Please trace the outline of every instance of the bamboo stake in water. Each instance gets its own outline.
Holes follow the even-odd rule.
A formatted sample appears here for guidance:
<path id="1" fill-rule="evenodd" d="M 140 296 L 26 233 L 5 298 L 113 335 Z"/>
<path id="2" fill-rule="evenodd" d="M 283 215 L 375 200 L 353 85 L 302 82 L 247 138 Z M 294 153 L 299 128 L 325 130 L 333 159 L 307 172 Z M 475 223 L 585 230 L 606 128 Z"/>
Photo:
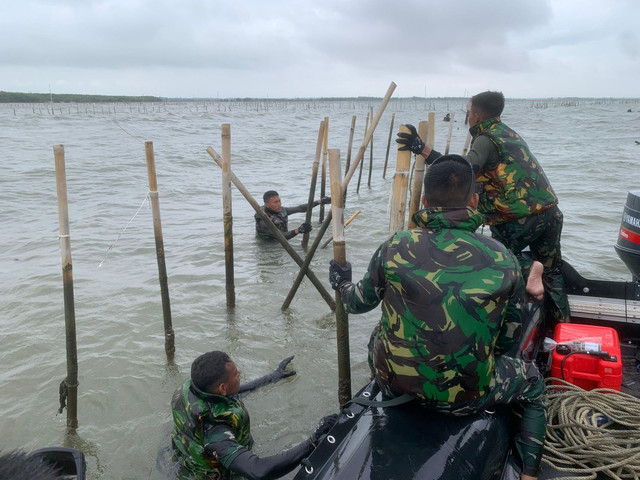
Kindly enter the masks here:
<path id="1" fill-rule="evenodd" d="M 66 421 L 67 433 L 74 435 L 78 426 L 77 410 L 78 369 L 75 314 L 71 249 L 70 245 L 69 222 L 67 195 L 65 157 L 63 145 L 57 145 L 53 147 L 55 164 L 59 222 L 59 241 L 62 270 L 65 320 L 67 377 L 60 383 L 60 405 L 59 414 L 63 410 L 65 400 L 67 409 L 67 417 Z"/>
<path id="2" fill-rule="evenodd" d="M 300 267 L 304 264 L 303 260 L 291 246 L 283 234 L 273 223 L 265 213 L 257 202 L 232 171 L 229 171 L 229 177 L 231 181 L 250 204 L 269 229 L 270 233 L 278 240 L 287 252 Z M 305 273 L 332 310 L 332 312 L 335 308 L 335 304 L 332 297 L 313 272 L 308 267 Z M 222 168 L 222 159 L 215 151 L 212 147 L 208 147 L 206 150 L 220 168 Z"/>
<path id="3" fill-rule="evenodd" d="M 342 266 L 346 266 L 346 249 L 344 233 L 344 197 L 342 187 L 342 178 L 340 166 L 340 151 L 332 148 L 329 152 L 331 190 L 332 201 L 331 208 L 333 218 L 334 260 Z M 351 399 L 350 354 L 348 317 L 339 292 L 335 291 L 336 308 L 335 312 L 336 318 L 337 342 L 338 370 L 338 397 L 340 408 Z"/>
<path id="4" fill-rule="evenodd" d="M 351 161 L 352 146 L 354 133 L 355 130 L 356 118 L 355 114 L 352 119 L 350 131 L 349 140 L 347 151 L 346 163 L 345 170 L 345 174 L 349 170 Z M 345 199 L 347 194 L 347 190 L 345 188 L 344 193 Z"/>
<path id="5" fill-rule="evenodd" d="M 349 225 L 361 212 L 361 210 L 357 210 L 344 224 L 344 228 L 346 229 Z M 323 249 L 327 247 L 327 245 L 333 241 L 333 236 L 330 236 L 321 247 Z"/>
<path id="6" fill-rule="evenodd" d="M 326 194 L 326 181 L 327 163 L 328 141 L 329 121 L 329 117 L 325 117 L 324 122 L 324 136 L 323 149 L 322 164 L 321 185 L 320 198 L 324 197 Z M 319 222 L 322 223 L 324 219 L 325 211 L 324 203 L 323 205 L 321 202 L 320 207 L 319 218 Z"/>
<path id="7" fill-rule="evenodd" d="M 233 238 L 233 227 L 232 204 L 231 183 L 229 179 L 229 174 L 231 167 L 231 143 L 230 124 L 223 124 L 221 129 L 222 153 L 223 164 L 222 169 L 222 189 L 223 211 L 223 222 L 225 253 L 225 265 L 226 305 L 231 308 L 235 307 L 234 259 Z"/>
<path id="8" fill-rule="evenodd" d="M 390 146 L 393 132 L 394 121 L 395 117 L 395 113 L 393 113 L 391 119 L 390 127 L 389 131 L 388 142 L 386 152 L 384 165 L 382 178 L 385 179 L 386 177 L 386 173 L 389 155 L 390 150 Z"/>
<path id="9" fill-rule="evenodd" d="M 409 205 L 408 226 L 410 228 L 415 228 L 416 224 L 413 219 L 413 214 L 419 210 L 425 169 L 425 158 L 421 155 L 415 155 L 414 174 L 411 185 L 411 192 Z M 418 128 L 418 134 L 423 141 L 427 141 L 429 122 L 421 121 Z"/>
<path id="10" fill-rule="evenodd" d="M 312 169 L 312 175 L 305 220 L 306 224 L 311 222 L 313 204 L 315 200 L 315 192 L 317 181 L 317 176 L 319 167 L 319 163 L 322 152 L 322 147 L 324 140 L 325 122 L 321 120 L 317 141 L 315 156 Z M 304 232 L 301 244 L 303 248 L 306 248 L 309 240 L 309 232 Z"/>
<path id="11" fill-rule="evenodd" d="M 454 124 L 455 112 L 451 112 L 450 115 L 450 120 L 448 134 L 446 143 L 445 152 L 444 154 L 446 155 L 449 153 L 453 127 Z"/>
<path id="12" fill-rule="evenodd" d="M 373 150 L 374 140 L 372 136 L 369 149 L 370 153 L 370 162 L 368 176 L 368 187 L 372 186 L 371 185 L 371 180 L 373 165 Z M 370 107 L 370 117 L 373 118 L 373 107 Z"/>
<path id="13" fill-rule="evenodd" d="M 411 150 L 406 150 L 402 151 L 398 149 L 397 156 L 397 163 L 396 170 L 393 181 L 389 230 L 389 234 L 392 235 L 396 232 L 404 229 L 404 223 L 406 207 L 406 203 L 408 182 L 408 178 L 411 160 Z M 398 132 L 410 133 L 409 129 L 403 125 L 401 125 Z"/>
<path id="14" fill-rule="evenodd" d="M 168 361 L 172 362 L 175 354 L 174 333 L 172 326 L 172 322 L 167 274 L 165 260 L 162 229 L 155 165 L 153 146 L 152 142 L 149 141 L 145 143 L 146 160 L 148 173 L 149 193 L 152 210 L 158 269 L 163 312 L 165 339 L 165 350 Z"/>
<path id="15" fill-rule="evenodd" d="M 467 154 L 471 140 L 471 135 L 470 131 L 467 135 L 464 146 L 463 145 L 462 156 L 464 156 Z"/>
<path id="16" fill-rule="evenodd" d="M 358 180 L 357 185 L 356 192 L 358 195 L 361 182 L 363 167 L 363 162 L 361 162 L 360 165 Z M 367 114 L 365 126 L 365 134 L 366 134 L 368 130 L 369 122 L 370 117 L 368 112 Z"/>

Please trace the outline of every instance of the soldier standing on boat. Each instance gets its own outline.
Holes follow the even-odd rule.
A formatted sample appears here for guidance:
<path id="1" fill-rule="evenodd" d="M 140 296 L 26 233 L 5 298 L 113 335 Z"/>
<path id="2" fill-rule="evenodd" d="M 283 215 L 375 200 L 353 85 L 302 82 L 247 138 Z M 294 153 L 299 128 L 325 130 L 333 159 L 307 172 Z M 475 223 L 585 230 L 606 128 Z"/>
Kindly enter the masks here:
<path id="1" fill-rule="evenodd" d="M 302 204 L 295 207 L 283 207 L 278 193 L 274 190 L 270 190 L 264 193 L 263 198 L 264 204 L 262 208 L 272 222 L 284 235 L 286 239 L 290 239 L 301 233 L 306 233 L 311 231 L 312 227 L 310 223 L 302 223 L 298 228 L 288 231 L 288 215 L 296 213 L 306 212 L 308 204 Z M 255 213 L 256 227 L 256 231 L 258 235 L 264 238 L 274 238 L 270 232 L 268 227 L 259 215 Z M 330 197 L 326 196 L 321 199 L 314 202 L 313 206 L 330 203 Z"/>
<path id="2" fill-rule="evenodd" d="M 482 216 L 476 209 L 480 198 L 475 192 L 474 169 L 469 161 L 458 155 L 447 155 L 434 161 L 425 176 L 423 202 L 426 208 L 415 213 L 413 219 L 419 227 L 406 231 L 398 232 L 380 246 L 374 254 L 363 279 L 356 284 L 351 281 L 351 265 L 343 267 L 333 260 L 330 266 L 330 281 L 333 288 L 339 291 L 347 312 L 362 313 L 372 310 L 382 301 L 382 317 L 372 336 L 369 346 L 370 364 L 384 396 L 394 397 L 406 394 L 418 398 L 428 408 L 454 415 L 464 415 L 484 410 L 494 404 L 510 404 L 522 421 L 514 442 L 523 466 L 521 479 L 532 480 L 539 474 L 547 421 L 545 383 L 534 364 L 506 356 L 521 335 L 521 306 L 524 295 L 524 284 L 517 259 L 502 243 L 475 231 L 482 224 Z"/>
<path id="3" fill-rule="evenodd" d="M 554 304 L 553 314 L 557 321 L 568 321 L 570 315 L 567 295 L 564 291 L 564 281 L 560 269 L 562 262 L 560 240 L 564 216 L 557 205 L 558 200 L 541 166 L 522 138 L 500 120 L 504 106 L 504 95 L 500 92 L 486 91 L 472 97 L 469 112 L 469 124 L 473 142 L 466 158 L 479 169 L 475 179 L 482 187 L 478 209 L 484 216 L 484 222 L 490 226 L 492 236 L 500 241 L 516 255 L 527 278 L 532 264 L 532 259 L 522 255 L 523 248 L 529 247 L 534 261 L 540 262 L 544 268 L 542 274 L 535 266 L 526 290 L 535 296 L 543 292 L 542 281 Z M 412 133 L 399 133 L 396 141 L 403 146 L 399 150 L 409 150 L 426 158 L 428 165 L 442 155 L 423 143 L 413 126 L 407 125 Z"/>
<path id="4" fill-rule="evenodd" d="M 240 385 L 240 371 L 233 360 L 224 352 L 212 351 L 199 356 L 191 365 L 191 377 L 174 393 L 172 401 L 172 412 L 174 423 L 172 438 L 174 457 L 179 463 L 180 473 L 190 478 L 223 480 L 242 476 L 250 479 L 279 478 L 292 470 L 315 449 L 321 436 L 329 431 L 337 419 L 336 414 L 323 417 L 314 433 L 305 441 L 282 453 L 262 458 L 250 452 L 254 442 L 250 432 L 249 414 L 239 397 L 256 389 L 295 374 L 295 370 L 285 370 L 293 356 L 283 360 L 273 372 L 246 384 Z"/>

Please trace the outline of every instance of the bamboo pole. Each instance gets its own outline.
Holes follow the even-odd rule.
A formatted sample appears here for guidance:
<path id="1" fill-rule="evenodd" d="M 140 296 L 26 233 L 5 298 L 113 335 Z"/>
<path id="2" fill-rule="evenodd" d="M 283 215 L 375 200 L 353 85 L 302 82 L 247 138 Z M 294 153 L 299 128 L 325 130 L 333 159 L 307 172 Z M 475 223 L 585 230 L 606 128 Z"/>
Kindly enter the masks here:
<path id="1" fill-rule="evenodd" d="M 350 131 L 349 140 L 347 151 L 347 156 L 346 160 L 345 173 L 349 170 L 351 162 L 352 145 L 353 141 L 354 134 L 357 115 L 353 115 L 352 119 Z M 346 200 L 347 189 L 345 189 L 343 192 Z"/>
<path id="2" fill-rule="evenodd" d="M 322 147 L 324 139 L 325 126 L 325 122 L 321 121 L 318 135 L 315 155 L 312 170 L 312 174 L 305 220 L 306 224 L 311 222 L 313 205 L 315 198 L 315 192 L 317 181 L 317 176 L 319 167 L 319 163 L 322 152 Z M 309 239 L 309 232 L 304 232 L 302 240 L 301 246 L 306 249 Z"/>
<path id="3" fill-rule="evenodd" d="M 371 181 L 373 165 L 373 147 L 374 143 L 373 141 L 373 137 L 372 136 L 369 149 L 370 155 L 370 162 L 368 176 L 368 187 L 372 186 L 371 185 Z M 372 119 L 373 117 L 373 107 L 370 107 L 370 115 Z"/>
<path id="4" fill-rule="evenodd" d="M 298 265 L 302 266 L 304 261 L 291 246 L 280 230 L 276 227 L 249 192 L 232 171 L 229 171 L 229 178 L 231 181 L 259 215 L 268 227 L 271 233 L 280 243 Z M 330 307 L 332 311 L 335 309 L 335 302 L 327 290 L 311 270 L 307 268 L 308 269 L 304 272 Z M 211 146 L 206 150 L 220 168 L 222 168 L 222 159 Z"/>
<path id="5" fill-rule="evenodd" d="M 324 197 L 326 194 L 326 182 L 327 166 L 328 144 L 329 117 L 324 117 L 324 138 L 323 145 L 322 166 L 321 181 L 321 185 L 320 198 Z M 319 218 L 319 222 L 322 223 L 324 219 L 325 211 L 324 203 L 323 205 L 321 202 L 320 207 Z"/>
<path id="6" fill-rule="evenodd" d="M 363 167 L 363 162 L 362 163 L 361 161 L 360 166 L 358 179 L 356 192 L 358 195 L 361 182 Z M 369 120 L 369 111 L 367 114 L 365 125 L 365 134 L 368 130 Z"/>
<path id="7" fill-rule="evenodd" d="M 346 229 L 349 225 L 361 212 L 361 210 L 357 210 L 344 224 L 344 228 Z M 327 245 L 333 241 L 333 236 L 334 235 L 330 236 L 328 240 L 326 240 L 324 244 L 322 244 L 321 248 L 323 249 L 327 247 Z"/>
<path id="8" fill-rule="evenodd" d="M 402 151 L 398 149 L 397 156 L 397 163 L 396 170 L 393 181 L 393 188 L 392 192 L 389 230 L 390 236 L 396 232 L 404 229 L 404 224 L 409 171 L 411 162 L 411 150 Z M 409 129 L 402 125 L 398 128 L 400 132 L 409 133 Z"/>
<path id="9" fill-rule="evenodd" d="M 450 112 L 450 117 L 449 128 L 446 142 L 445 153 L 443 154 L 447 155 L 449 153 L 453 127 L 454 124 L 455 112 Z"/>
<path id="10" fill-rule="evenodd" d="M 344 233 L 344 199 L 341 182 L 342 178 L 340 166 L 340 151 L 332 148 L 329 153 L 331 192 L 332 199 L 331 210 L 334 218 L 333 225 L 333 239 L 334 260 L 342 266 L 346 266 L 346 249 Z M 340 292 L 335 291 L 336 308 L 335 313 L 336 317 L 338 372 L 338 399 L 341 408 L 351 397 L 350 353 L 348 315 L 342 302 Z"/>
<path id="11" fill-rule="evenodd" d="M 389 131 L 388 142 L 386 152 L 384 165 L 382 178 L 385 179 L 386 177 L 386 173 L 389 155 L 392 136 L 395 116 L 395 113 L 393 113 L 391 119 L 390 127 Z"/>
<path id="12" fill-rule="evenodd" d="M 470 145 L 471 139 L 471 134 L 472 133 L 468 132 L 465 142 L 462 152 L 462 156 L 466 156 L 467 153 Z"/>
<path id="13" fill-rule="evenodd" d="M 365 131 L 365 135 L 360 146 L 353 163 L 347 171 L 342 182 L 342 192 L 346 191 L 348 185 L 364 155 L 369 141 L 396 87 L 392 81 L 369 128 Z M 291 288 L 287 298 L 293 299 L 296 292 L 300 285 L 317 247 L 332 218 L 332 211 L 330 210 L 322 225 L 314 241 L 314 245 L 312 246 L 305 259 L 306 267 L 301 268 Z M 287 308 L 284 304 L 283 310 Z"/>
<path id="14" fill-rule="evenodd" d="M 154 231 L 157 259 L 163 314 L 165 337 L 165 350 L 168 361 L 172 362 L 175 354 L 174 333 L 172 326 L 172 322 L 167 274 L 165 260 L 162 228 L 155 165 L 153 146 L 153 142 L 147 141 L 145 145 L 146 159 L 148 176 L 150 203 L 152 208 Z"/>
<path id="15" fill-rule="evenodd" d="M 226 305 L 231 308 L 235 307 L 234 259 L 233 238 L 233 227 L 231 183 L 229 179 L 229 174 L 231 167 L 231 141 L 230 124 L 222 124 L 221 130 L 222 152 L 223 165 L 222 168 L 222 189 L 223 211 L 223 222 L 225 253 L 225 269 Z"/>
<path id="16" fill-rule="evenodd" d="M 66 427 L 67 433 L 74 435 L 78 426 L 77 411 L 78 368 L 77 357 L 76 329 L 71 251 L 66 179 L 65 157 L 63 145 L 57 145 L 53 147 L 55 164 L 59 223 L 59 241 L 62 269 L 65 318 L 66 352 L 67 375 L 60 385 L 60 406 L 59 413 L 63 412 L 65 400 L 67 409 Z"/>
<path id="17" fill-rule="evenodd" d="M 413 214 L 420 209 L 420 204 L 425 168 L 425 158 L 421 155 L 416 155 L 414 165 L 414 173 L 411 184 L 411 190 L 409 206 L 408 225 L 409 228 L 415 228 L 416 224 L 413 219 Z M 418 133 L 420 137 L 424 141 L 427 139 L 428 133 L 429 122 L 421 121 L 418 127 Z"/>

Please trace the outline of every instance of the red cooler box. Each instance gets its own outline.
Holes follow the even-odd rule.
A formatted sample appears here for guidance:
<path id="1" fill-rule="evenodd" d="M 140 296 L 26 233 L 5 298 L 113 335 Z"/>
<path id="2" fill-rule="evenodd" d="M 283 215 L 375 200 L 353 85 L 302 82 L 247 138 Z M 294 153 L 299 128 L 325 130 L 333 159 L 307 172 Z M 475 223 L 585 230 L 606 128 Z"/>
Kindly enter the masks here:
<path id="1" fill-rule="evenodd" d="M 595 388 L 607 388 L 620 390 L 622 379 L 622 364 L 619 340 L 617 332 L 612 328 L 587 325 L 560 323 L 555 327 L 554 340 L 559 344 L 553 349 L 551 373 L 553 377 L 562 378 L 571 383 L 586 390 L 591 390 Z M 581 353 L 567 354 L 571 352 L 584 349 L 592 351 L 598 350 L 609 353 L 607 358 Z M 558 348 L 561 344 L 562 346 L 559 353 Z"/>

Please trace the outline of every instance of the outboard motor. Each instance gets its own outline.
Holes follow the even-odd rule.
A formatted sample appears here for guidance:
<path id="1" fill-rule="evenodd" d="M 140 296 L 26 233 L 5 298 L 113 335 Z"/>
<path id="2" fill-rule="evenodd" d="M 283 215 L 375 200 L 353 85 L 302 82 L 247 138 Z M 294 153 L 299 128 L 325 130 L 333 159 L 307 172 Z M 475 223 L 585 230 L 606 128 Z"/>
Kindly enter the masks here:
<path id="1" fill-rule="evenodd" d="M 635 282 L 640 281 L 640 190 L 629 192 L 623 213 L 617 243 L 614 247 L 620 259 L 624 262 L 631 273 Z"/>

